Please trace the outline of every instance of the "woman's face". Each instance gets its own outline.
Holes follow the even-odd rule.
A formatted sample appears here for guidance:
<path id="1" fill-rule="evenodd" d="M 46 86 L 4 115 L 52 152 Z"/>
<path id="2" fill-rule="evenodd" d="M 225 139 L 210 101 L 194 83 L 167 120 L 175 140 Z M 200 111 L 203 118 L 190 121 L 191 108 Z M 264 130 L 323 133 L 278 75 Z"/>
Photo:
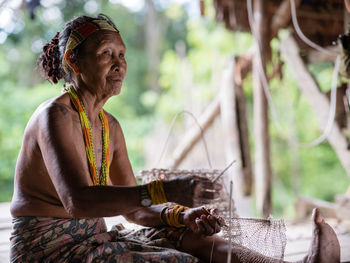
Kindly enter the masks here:
<path id="1" fill-rule="evenodd" d="M 82 44 L 77 63 L 78 65 L 80 78 L 83 85 L 87 87 L 93 94 L 98 93 L 104 96 L 110 96 L 120 94 L 122 83 L 126 74 L 127 66 L 125 55 L 126 50 L 122 38 L 118 32 L 102 30 L 95 33 Z"/>

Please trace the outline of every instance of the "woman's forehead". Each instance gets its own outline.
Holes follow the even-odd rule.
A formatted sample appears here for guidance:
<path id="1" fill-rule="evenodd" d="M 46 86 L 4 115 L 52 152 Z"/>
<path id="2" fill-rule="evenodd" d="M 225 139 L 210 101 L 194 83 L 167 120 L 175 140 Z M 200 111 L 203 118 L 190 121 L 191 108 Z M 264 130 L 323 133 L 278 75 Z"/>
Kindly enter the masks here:
<path id="1" fill-rule="evenodd" d="M 85 43 L 85 48 L 91 47 L 92 48 L 96 48 L 101 45 L 107 43 L 112 43 L 116 45 L 122 45 L 124 48 L 125 46 L 121 37 L 120 34 L 114 31 L 104 30 L 100 30 L 95 33 L 88 38 Z"/>

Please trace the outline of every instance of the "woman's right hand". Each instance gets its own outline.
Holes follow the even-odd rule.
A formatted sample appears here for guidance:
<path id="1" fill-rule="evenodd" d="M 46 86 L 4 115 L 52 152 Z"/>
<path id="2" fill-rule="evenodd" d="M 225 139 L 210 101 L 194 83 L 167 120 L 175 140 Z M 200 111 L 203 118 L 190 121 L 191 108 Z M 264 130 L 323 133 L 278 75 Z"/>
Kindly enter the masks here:
<path id="1" fill-rule="evenodd" d="M 164 181 L 163 180 L 165 193 L 169 202 L 175 202 L 175 203 L 190 207 L 196 207 L 201 205 L 211 203 L 209 202 L 213 200 L 219 198 L 220 192 L 222 188 L 222 185 L 216 182 L 214 183 L 207 178 L 196 176 L 178 176 Z"/>
<path id="2" fill-rule="evenodd" d="M 219 216 L 217 209 L 209 209 L 203 206 L 202 207 L 198 207 L 185 210 L 182 214 L 182 223 L 190 229 L 194 233 L 198 235 L 202 235 L 209 236 L 217 233 L 221 231 L 222 226 L 224 226 L 225 222 L 223 218 Z"/>

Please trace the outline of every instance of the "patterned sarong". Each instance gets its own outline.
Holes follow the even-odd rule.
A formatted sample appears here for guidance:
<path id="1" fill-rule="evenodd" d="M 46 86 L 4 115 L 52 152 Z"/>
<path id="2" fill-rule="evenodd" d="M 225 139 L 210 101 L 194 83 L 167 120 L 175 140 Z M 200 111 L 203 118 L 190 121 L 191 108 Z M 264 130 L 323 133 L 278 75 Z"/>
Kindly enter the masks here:
<path id="1" fill-rule="evenodd" d="M 17 217 L 13 219 L 13 231 L 11 234 L 11 248 L 10 257 L 11 263 L 18 262 L 69 262 L 73 263 L 90 262 L 116 262 L 120 263 L 129 262 L 198 262 L 198 259 L 188 254 L 176 250 L 182 237 L 185 233 L 185 229 L 178 229 L 169 227 L 159 228 L 144 228 L 138 231 L 114 230 L 108 232 L 103 218 L 73 219 L 34 217 Z"/>

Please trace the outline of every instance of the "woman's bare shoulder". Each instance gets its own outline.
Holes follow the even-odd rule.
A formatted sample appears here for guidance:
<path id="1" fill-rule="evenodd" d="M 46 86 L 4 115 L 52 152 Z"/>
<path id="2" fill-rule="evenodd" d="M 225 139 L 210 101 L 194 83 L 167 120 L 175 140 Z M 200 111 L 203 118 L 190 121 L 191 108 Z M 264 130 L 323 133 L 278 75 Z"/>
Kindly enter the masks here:
<path id="1" fill-rule="evenodd" d="M 110 113 L 108 111 L 104 110 L 104 112 L 108 120 L 110 131 L 110 132 L 115 133 L 120 133 L 122 130 L 119 122 L 116 117 L 115 117 Z"/>
<path id="2" fill-rule="evenodd" d="M 31 118 L 31 121 L 40 121 L 53 120 L 67 117 L 68 114 L 77 116 L 77 114 L 72 108 L 68 94 L 65 93 L 57 97 L 48 100 L 39 105 L 38 107 L 33 114 Z"/>
<path id="3" fill-rule="evenodd" d="M 115 117 L 110 113 L 108 111 L 104 110 L 104 112 L 108 120 L 110 125 L 119 125 L 119 122 L 116 117 Z"/>

